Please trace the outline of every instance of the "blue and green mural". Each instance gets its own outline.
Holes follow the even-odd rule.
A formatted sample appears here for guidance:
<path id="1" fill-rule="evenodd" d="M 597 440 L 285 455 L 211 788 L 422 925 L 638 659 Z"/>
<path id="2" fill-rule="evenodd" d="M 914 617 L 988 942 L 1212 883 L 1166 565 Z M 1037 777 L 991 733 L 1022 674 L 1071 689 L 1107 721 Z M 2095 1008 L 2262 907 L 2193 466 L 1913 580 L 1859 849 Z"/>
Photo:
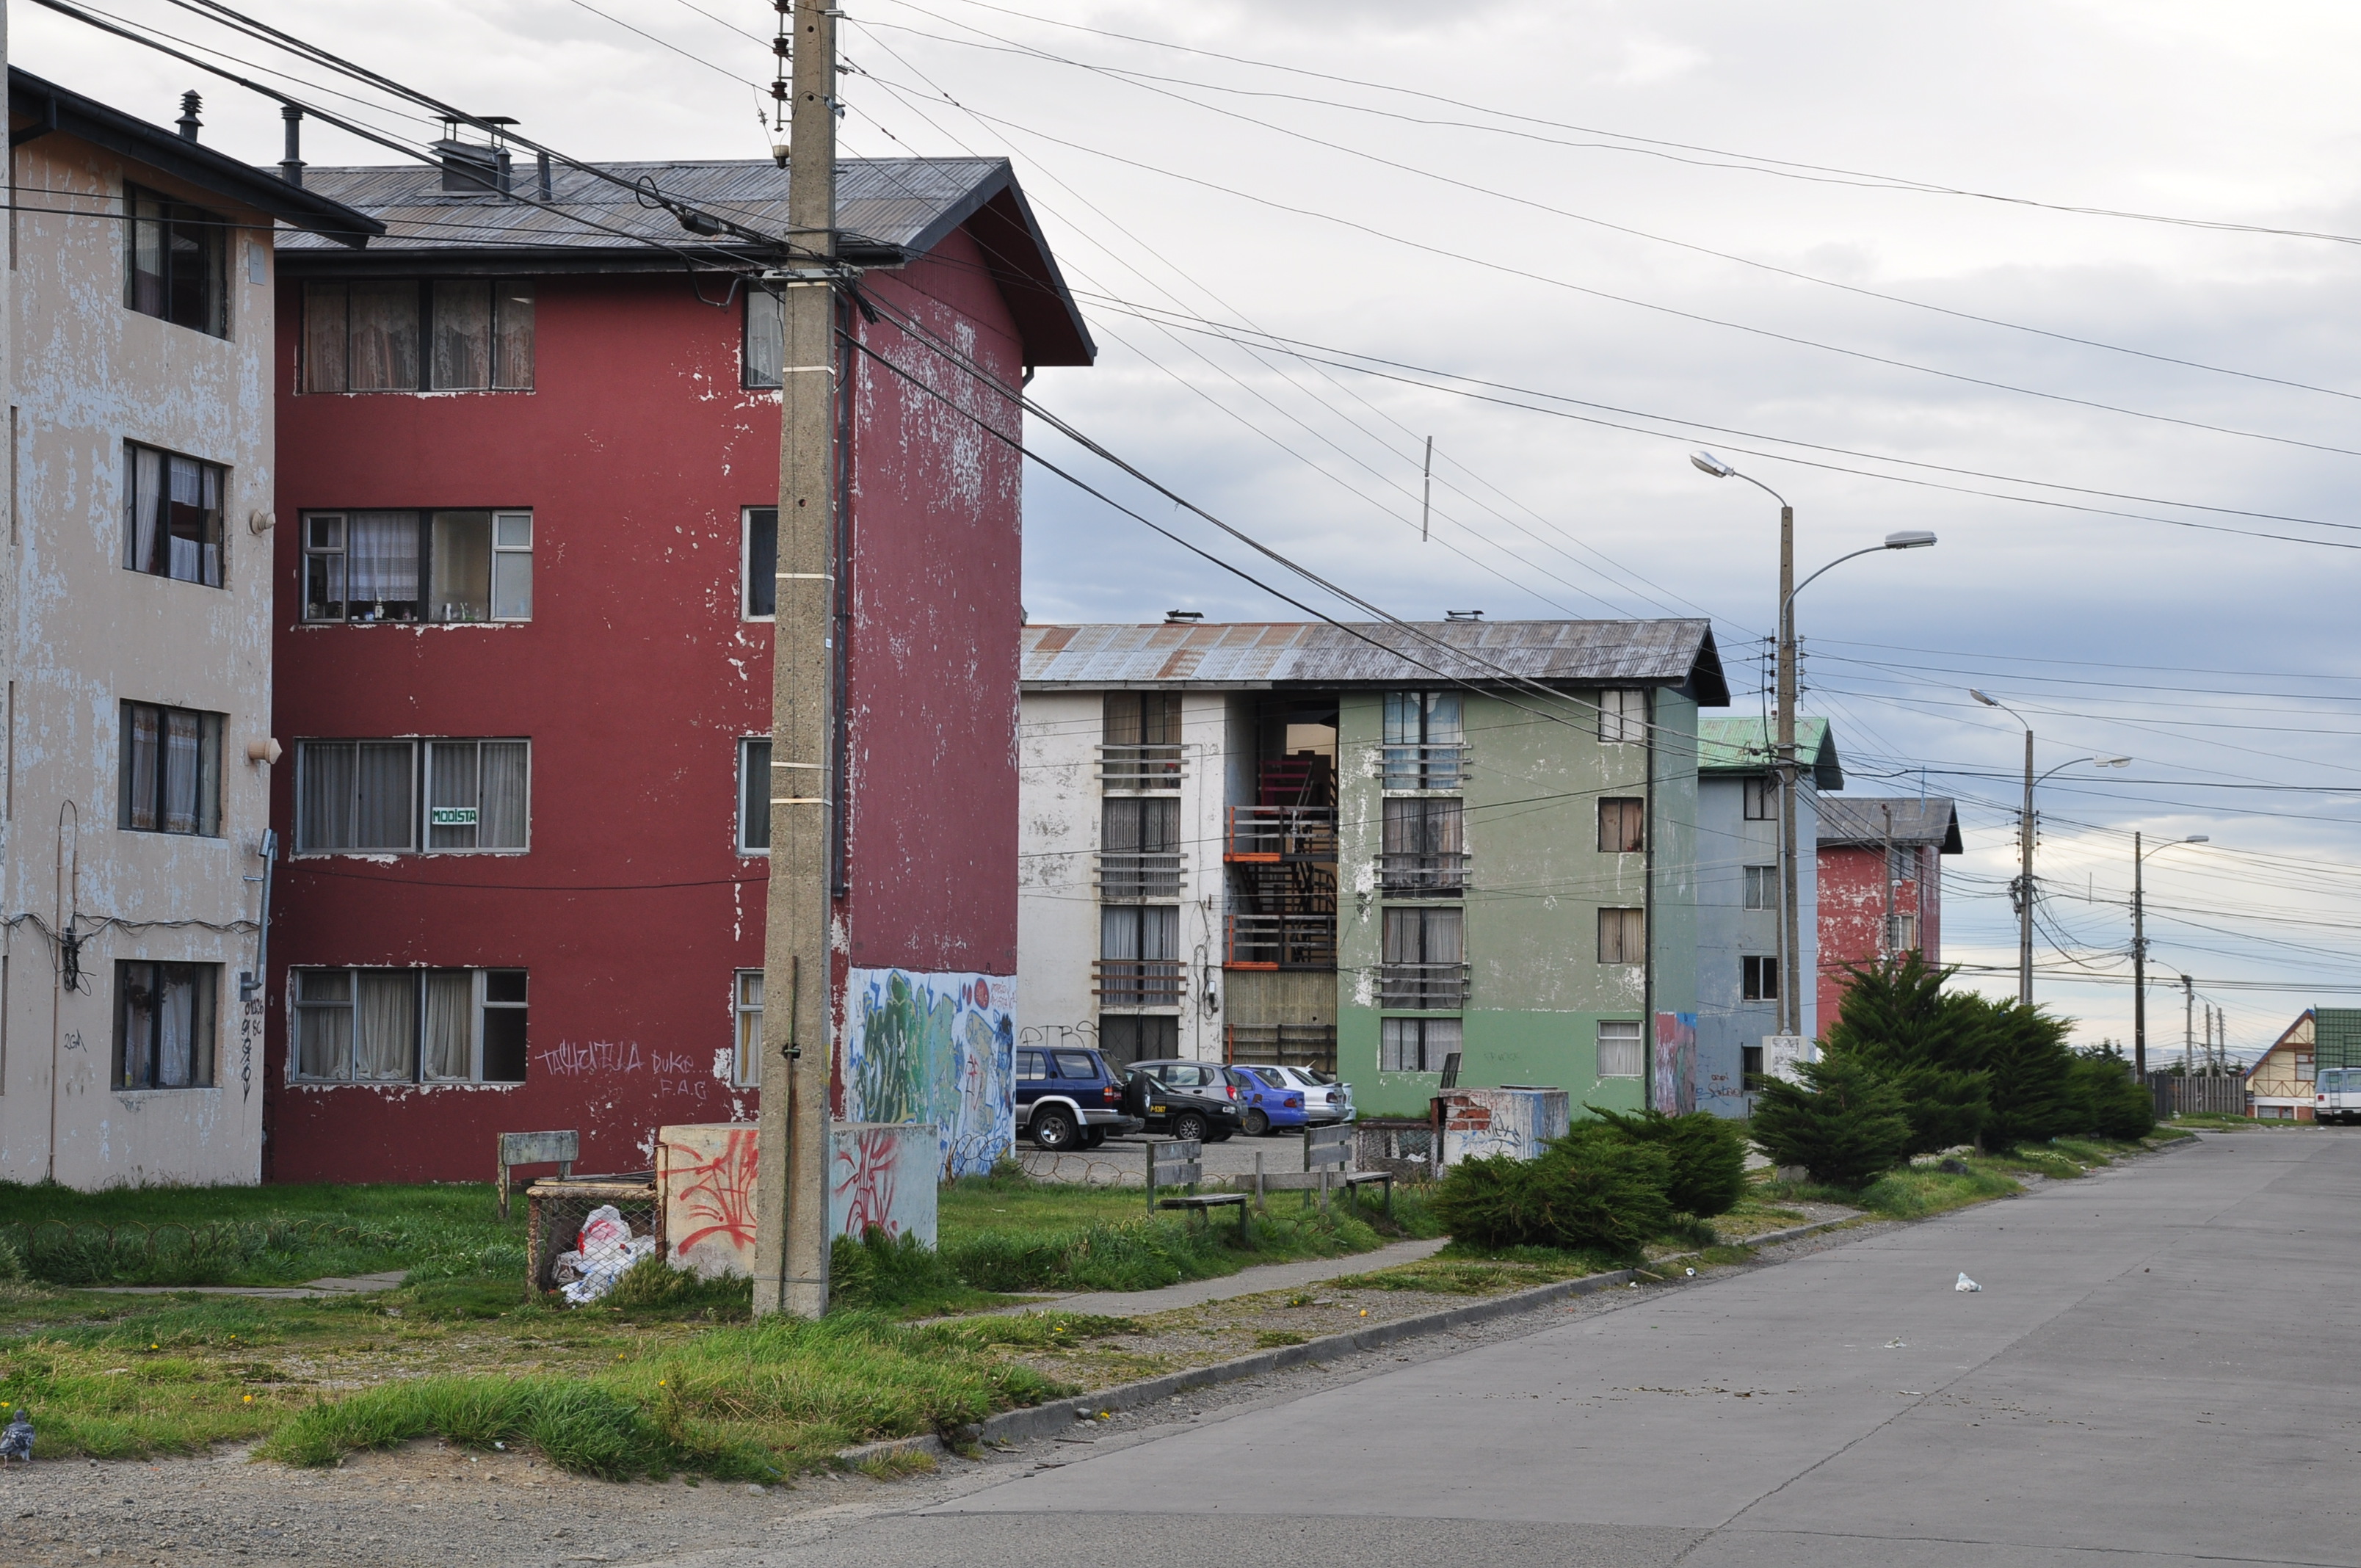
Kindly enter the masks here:
<path id="1" fill-rule="evenodd" d="M 844 1114 L 847 1121 L 879 1123 L 931 1122 L 937 1126 L 944 1177 L 983 1174 L 1013 1147 L 1014 977 L 855 969 L 850 974 L 843 1051 Z"/>

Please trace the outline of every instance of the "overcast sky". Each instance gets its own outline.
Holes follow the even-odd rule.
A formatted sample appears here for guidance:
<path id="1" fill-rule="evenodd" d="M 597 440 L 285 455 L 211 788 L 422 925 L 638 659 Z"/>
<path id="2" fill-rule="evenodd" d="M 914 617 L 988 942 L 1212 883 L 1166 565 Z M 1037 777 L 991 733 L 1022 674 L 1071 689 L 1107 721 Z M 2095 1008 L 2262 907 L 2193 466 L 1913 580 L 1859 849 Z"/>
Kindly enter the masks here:
<path id="1" fill-rule="evenodd" d="M 1831 719 L 1854 795 L 1944 793 L 1960 800 L 1968 852 L 1947 861 L 1945 955 L 1990 992 L 2013 994 L 2015 722 L 1969 699 L 1979 685 L 2031 720 L 2045 771 L 2039 998 L 2080 1020 L 2079 1038 L 2128 1038 L 2130 833 L 2213 839 L 2150 861 L 2151 1047 L 2180 1042 L 2183 971 L 2251 1054 L 2310 1003 L 2361 1005 L 2361 668 L 2351 654 L 2361 417 L 2355 353 L 2361 11 L 2325 5 L 1530 4 L 849 0 L 844 152 L 1011 156 L 1104 349 L 1094 368 L 1043 370 L 1036 396 L 1189 498 L 1406 618 L 1710 614 L 1741 713 L 1760 710 L 1754 654 L 1775 615 L 1776 508 L 1756 488 L 1696 472 L 1685 454 L 1708 445 L 1795 503 L 1802 570 L 1906 528 L 1937 531 L 1938 547 L 1849 562 L 1798 598 L 1810 711 Z M 249 13 L 584 158 L 761 157 L 771 7 L 743 0 L 250 1 Z M 1027 478 L 1027 603 L 1034 619 L 1299 618 L 1299 613 L 1035 470 Z M 189 85 L 206 91 L 208 140 L 260 162 L 279 157 L 276 106 L 21 2 L 11 14 L 14 62 L 161 123 Z M 110 0 L 108 14 L 324 80 L 160 0 Z M 1397 363 L 1393 380 L 1207 335 L 1207 322 Z M 384 161 L 384 155 L 314 126 L 313 161 Z M 1437 452 L 1432 540 L 1418 537 L 1425 437 Z M 1148 514 L 1213 543 L 1159 502 Z M 2133 756 L 2103 774 L 2074 758 Z M 414 137 L 434 127 L 362 112 Z"/>

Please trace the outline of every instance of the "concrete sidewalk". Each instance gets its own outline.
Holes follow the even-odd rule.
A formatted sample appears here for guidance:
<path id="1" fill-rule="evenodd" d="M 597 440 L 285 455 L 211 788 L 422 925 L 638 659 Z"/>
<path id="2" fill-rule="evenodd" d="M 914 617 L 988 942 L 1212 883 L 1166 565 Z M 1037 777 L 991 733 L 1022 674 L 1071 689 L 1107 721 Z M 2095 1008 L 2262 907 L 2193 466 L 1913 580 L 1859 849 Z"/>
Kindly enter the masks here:
<path id="1" fill-rule="evenodd" d="M 1447 1238 L 1401 1242 L 1348 1257 L 1255 1266 L 1225 1277 L 1187 1282 L 1147 1291 L 1083 1293 L 1040 1300 L 1022 1310 L 1033 1312 L 1071 1312 L 1095 1315 L 1139 1316 L 1268 1291 L 1305 1287 L 1344 1277 L 1425 1259 L 1446 1245 Z"/>

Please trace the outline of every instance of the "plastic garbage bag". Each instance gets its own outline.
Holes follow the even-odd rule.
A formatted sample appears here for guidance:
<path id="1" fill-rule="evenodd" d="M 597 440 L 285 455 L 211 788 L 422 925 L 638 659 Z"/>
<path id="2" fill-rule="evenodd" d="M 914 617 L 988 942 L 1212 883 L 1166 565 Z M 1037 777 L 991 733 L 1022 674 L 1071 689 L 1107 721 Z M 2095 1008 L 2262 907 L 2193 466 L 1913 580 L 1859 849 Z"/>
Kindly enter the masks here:
<path id="1" fill-rule="evenodd" d="M 570 1305 L 578 1306 L 602 1298 L 631 1266 L 655 1251 L 656 1242 L 653 1236 L 635 1236 L 616 1207 L 602 1204 L 587 1217 L 578 1235 L 577 1249 L 560 1254 L 555 1261 L 562 1293 Z"/>
<path id="2" fill-rule="evenodd" d="M 1981 1292 L 1982 1287 L 1965 1273 L 1960 1271 L 1955 1284 L 1955 1291 L 1963 1293 L 1973 1292 Z"/>

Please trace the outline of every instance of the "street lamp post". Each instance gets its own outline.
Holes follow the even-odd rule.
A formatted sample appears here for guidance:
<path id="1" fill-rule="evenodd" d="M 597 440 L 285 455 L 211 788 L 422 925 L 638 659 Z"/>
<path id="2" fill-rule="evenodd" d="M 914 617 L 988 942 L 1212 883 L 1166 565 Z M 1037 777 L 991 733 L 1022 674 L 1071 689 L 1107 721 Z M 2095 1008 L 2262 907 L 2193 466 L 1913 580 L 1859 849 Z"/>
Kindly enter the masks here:
<path id="1" fill-rule="evenodd" d="M 1794 514 L 1792 506 L 1768 486 L 1739 471 L 1708 451 L 1691 454 L 1692 466 L 1713 477 L 1738 477 L 1771 496 L 1780 506 L 1780 599 L 1777 630 L 1776 769 L 1780 781 L 1781 968 L 1778 1017 L 1781 1034 L 1795 1036 L 1802 1033 L 1798 872 L 1795 801 L 1797 769 L 1795 745 L 1796 665 L 1793 601 L 1798 590 L 1840 562 L 1882 550 L 1928 547 L 1937 543 L 1936 535 L 1924 530 L 1889 533 L 1883 544 L 1840 556 L 1796 584 L 1794 574 Z"/>
<path id="2" fill-rule="evenodd" d="M 2124 767 L 2132 760 L 2127 757 L 2084 757 L 2057 765 L 2037 778 L 2035 772 L 2034 733 L 2030 725 L 2015 711 L 1980 690 L 1970 687 L 1970 695 L 1981 704 L 2006 712 L 2025 728 L 2024 795 L 2020 817 L 2020 872 L 2015 883 L 2020 927 L 2018 1002 L 2029 1007 L 2033 1002 L 2033 950 L 2035 794 L 2036 784 L 2065 768 L 2087 762 L 2102 767 Z"/>
<path id="3" fill-rule="evenodd" d="M 2209 835 L 2192 835 L 2143 850 L 2141 832 L 2135 830 L 2135 883 L 2132 898 L 2136 986 L 2135 994 L 2135 1075 L 2143 1085 L 2147 1080 L 2146 1055 L 2147 1036 L 2145 986 L 2147 946 L 2144 931 L 2143 866 L 2147 857 L 2179 844 L 2209 843 Z"/>

